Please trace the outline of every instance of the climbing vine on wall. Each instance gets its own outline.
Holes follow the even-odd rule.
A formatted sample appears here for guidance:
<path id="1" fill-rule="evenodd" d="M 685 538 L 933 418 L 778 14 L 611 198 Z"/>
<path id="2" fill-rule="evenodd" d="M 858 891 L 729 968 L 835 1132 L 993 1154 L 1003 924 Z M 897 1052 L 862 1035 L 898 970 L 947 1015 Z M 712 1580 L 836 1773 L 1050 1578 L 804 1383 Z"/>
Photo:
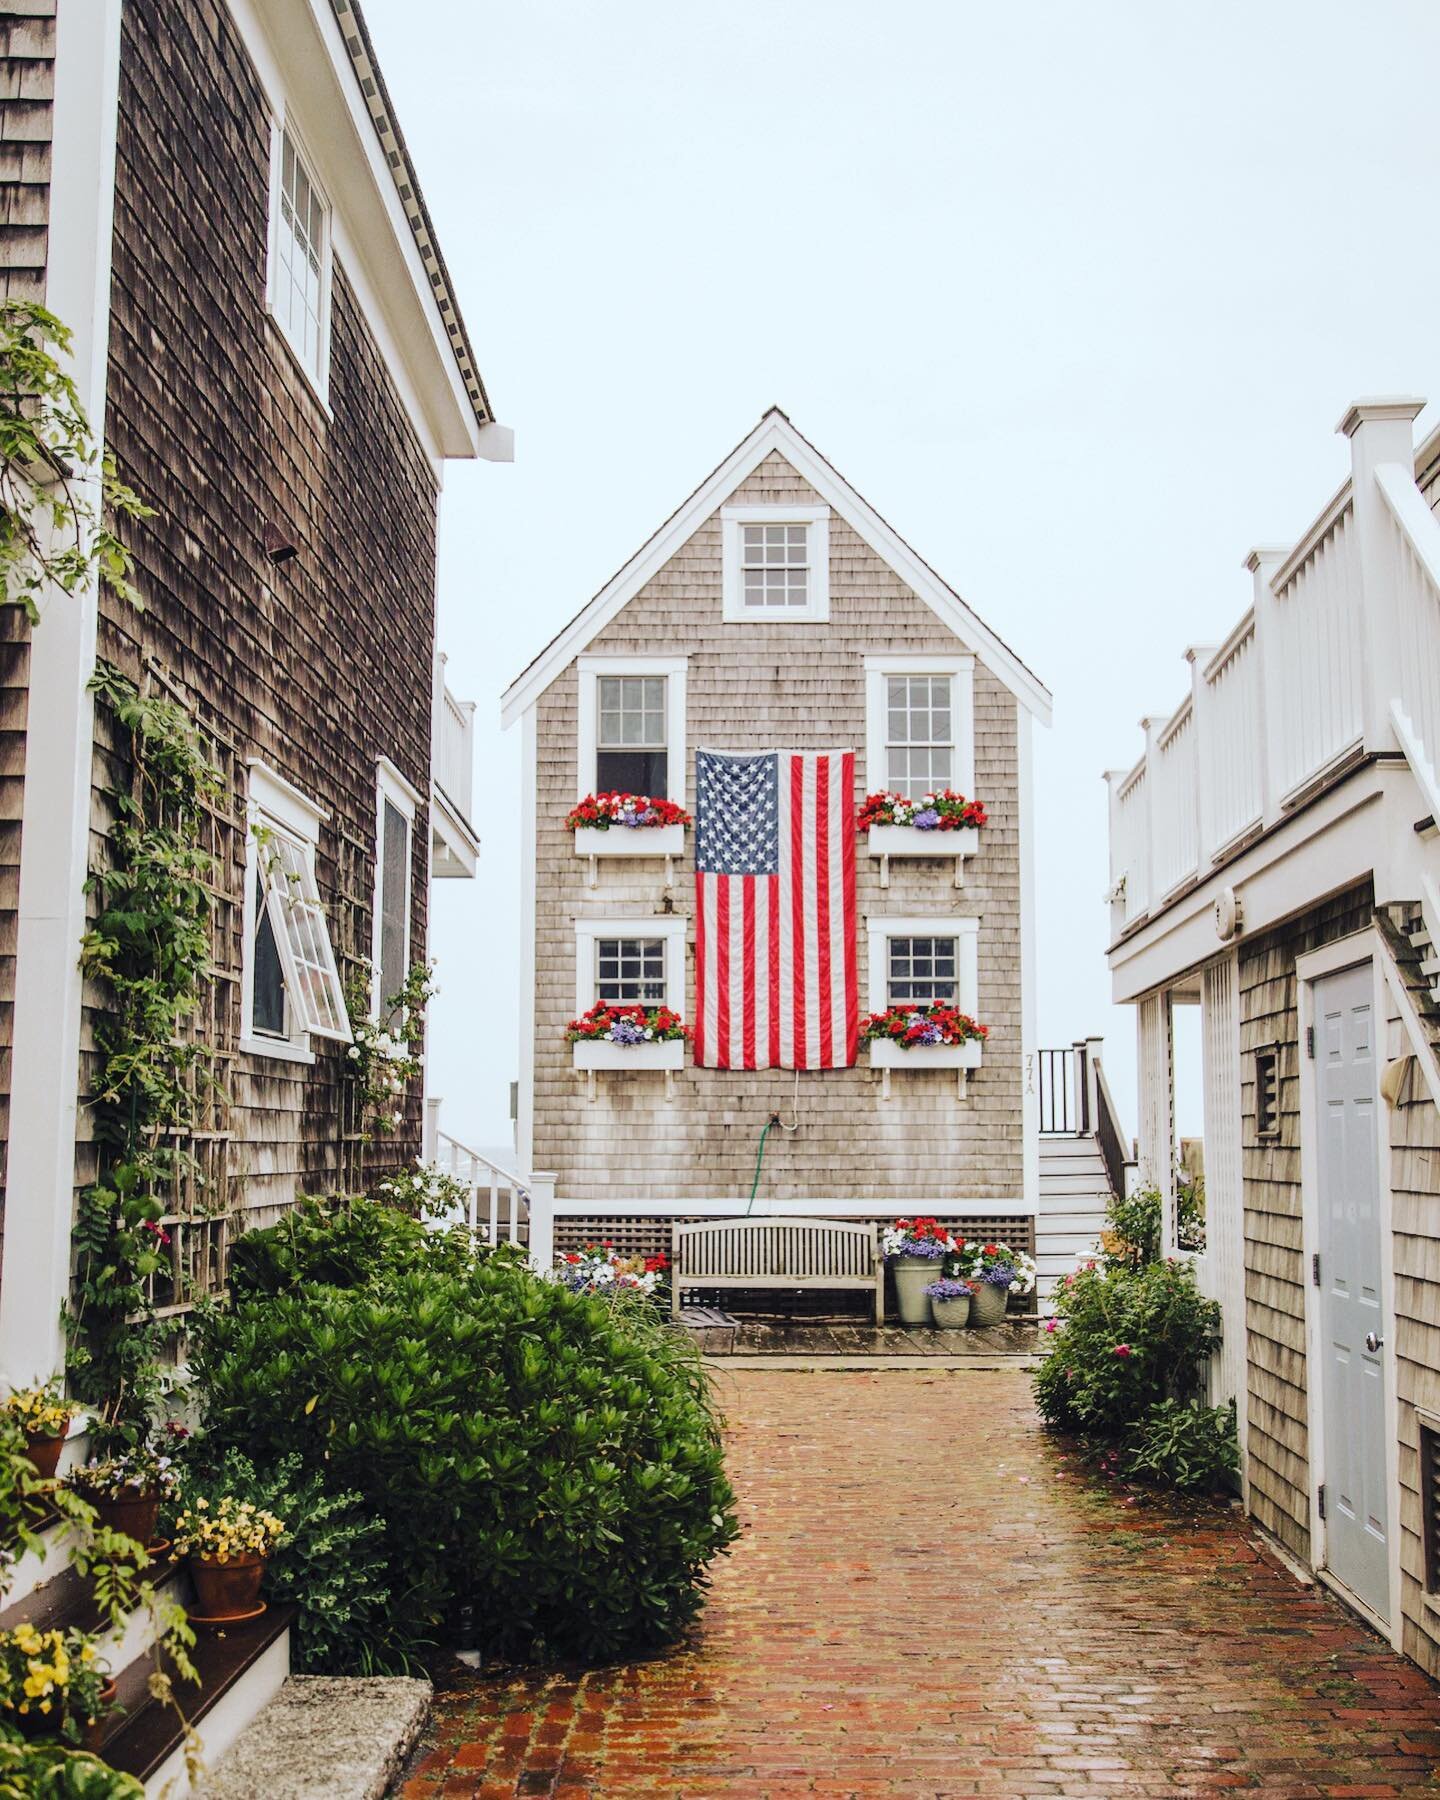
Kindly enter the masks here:
<path id="1" fill-rule="evenodd" d="M 371 992 L 379 973 L 367 958 L 363 965 L 366 972 L 347 981 L 345 995 L 353 1041 L 347 1052 L 347 1066 L 356 1091 L 362 1142 L 372 1143 L 376 1135 L 387 1135 L 400 1128 L 408 1085 L 422 1073 L 425 1007 L 436 992 L 433 963 L 414 963 L 398 993 L 382 998 L 379 1020 L 371 1018 Z"/>
<path id="2" fill-rule="evenodd" d="M 114 815 L 106 867 L 90 877 L 97 912 L 82 945 L 81 967 L 101 987 L 106 1005 L 96 1024 L 95 1132 L 100 1154 L 97 1180 L 81 1197 L 75 1234 L 75 1270 L 68 1318 L 70 1380 L 74 1396 L 97 1411 L 103 1433 L 122 1441 L 142 1434 L 162 1387 L 167 1327 L 155 1314 L 149 1284 L 167 1260 L 166 1203 L 186 1172 L 184 1139 L 204 1089 L 215 1080 L 207 1046 L 183 1040 L 182 1026 L 198 1010 L 210 972 L 212 887 L 218 871 L 203 839 L 204 807 L 218 792 L 220 777 L 186 709 L 163 693 L 143 694 L 114 668 L 101 664 L 90 686 L 127 738 L 134 781 L 107 793 Z"/>
<path id="3" fill-rule="evenodd" d="M 0 303 L 0 602 L 24 606 L 33 624 L 39 617 L 39 600 L 52 585 L 71 595 L 96 575 L 138 607 L 140 600 L 130 580 L 131 554 L 106 523 L 106 516 L 148 517 L 152 512 L 116 475 L 113 463 L 96 442 L 77 389 L 62 360 L 69 353 L 73 335 L 59 318 L 34 302 L 11 299 Z"/>

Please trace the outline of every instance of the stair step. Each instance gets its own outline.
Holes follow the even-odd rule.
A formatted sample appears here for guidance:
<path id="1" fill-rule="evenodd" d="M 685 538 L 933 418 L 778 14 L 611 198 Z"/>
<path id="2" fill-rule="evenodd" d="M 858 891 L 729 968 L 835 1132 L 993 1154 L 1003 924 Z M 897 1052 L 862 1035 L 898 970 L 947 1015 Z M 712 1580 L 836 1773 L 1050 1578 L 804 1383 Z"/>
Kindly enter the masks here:
<path id="1" fill-rule="evenodd" d="M 289 1672 L 289 1629 L 297 1609 L 290 1605 L 271 1605 L 261 1617 L 212 1632 L 199 1632 L 191 1657 L 201 1678 L 199 1687 L 174 1677 L 174 1689 L 182 1712 L 204 1741 L 206 1762 L 214 1762 L 276 1692 Z M 137 1658 L 118 1674 L 119 1704 L 127 1710 L 108 1721 L 98 1748 L 102 1759 L 160 1793 L 167 1782 L 175 1781 L 175 1800 L 186 1792 L 183 1776 L 184 1729 L 173 1708 L 149 1696 L 148 1682 L 155 1663 L 148 1653 Z"/>
<path id="2" fill-rule="evenodd" d="M 380 1800 L 392 1787 L 430 1712 L 432 1689 L 428 1681 L 405 1678 L 295 1676 L 288 1679 L 275 1697 L 259 1712 L 196 1789 L 196 1800 L 342 1800 Z"/>

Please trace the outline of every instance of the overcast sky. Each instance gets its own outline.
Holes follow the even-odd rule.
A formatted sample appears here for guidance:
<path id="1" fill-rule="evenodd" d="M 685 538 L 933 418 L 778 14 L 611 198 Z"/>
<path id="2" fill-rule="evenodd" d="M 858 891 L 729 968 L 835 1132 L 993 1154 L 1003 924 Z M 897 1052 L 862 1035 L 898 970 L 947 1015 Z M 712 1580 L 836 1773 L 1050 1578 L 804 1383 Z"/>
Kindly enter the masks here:
<path id="1" fill-rule="evenodd" d="M 1293 542 L 1347 472 L 1346 444 L 1332 429 L 1352 398 L 1385 391 L 1440 396 L 1440 241 L 1433 196 L 1434 75 L 1440 67 L 1440 9 L 1428 0 L 1254 0 L 1198 6 L 897 0 L 729 0 L 725 6 L 557 0 L 365 0 L 365 9 L 498 415 L 518 433 L 514 467 L 451 465 L 443 506 L 440 629 L 456 693 L 477 701 L 478 880 L 436 883 L 433 947 L 442 962 L 431 1053 L 447 1129 L 475 1144 L 505 1142 L 517 1039 L 519 734 L 498 731 L 502 688 L 775 402 L 1053 688 L 1056 725 L 1037 742 L 1041 1043 L 1103 1032 L 1119 1101 L 1133 1129 L 1133 1015 L 1108 1003 L 1104 769 L 1136 760 L 1144 711 L 1174 708 L 1186 689 L 1185 646 L 1220 641 L 1249 603 L 1243 555 L 1255 542 Z M 1199 1128 L 1192 1082 L 1180 1124 Z"/>

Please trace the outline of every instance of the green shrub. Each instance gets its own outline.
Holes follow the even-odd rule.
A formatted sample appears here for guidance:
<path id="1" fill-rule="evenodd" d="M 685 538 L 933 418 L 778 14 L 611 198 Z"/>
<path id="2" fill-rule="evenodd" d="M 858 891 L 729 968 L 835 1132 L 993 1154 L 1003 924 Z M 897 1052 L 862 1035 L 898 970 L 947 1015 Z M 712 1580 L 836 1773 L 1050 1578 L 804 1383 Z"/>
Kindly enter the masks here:
<path id="1" fill-rule="evenodd" d="M 1108 1268 L 1137 1269 L 1159 1260 L 1161 1252 L 1163 1198 L 1157 1188 L 1136 1189 L 1125 1196 L 1112 1196 L 1106 1212 L 1106 1227 L 1102 1237 L 1102 1260 Z"/>
<path id="2" fill-rule="evenodd" d="M 1165 1399 L 1152 1406 L 1130 1438 L 1121 1460 L 1122 1473 L 1133 1478 L 1154 1481 L 1184 1491 L 1212 1493 L 1234 1482 L 1239 1468 L 1235 1407 L 1233 1402 L 1213 1408 L 1198 1400 Z"/>
<path id="3" fill-rule="evenodd" d="M 144 1800 L 144 1789 L 139 1781 L 110 1767 L 94 1755 L 53 1742 L 27 1743 L 5 1729 L 0 1736 L 0 1796 L 5 1800 Z"/>
<path id="4" fill-rule="evenodd" d="M 1189 1264 L 1162 1260 L 1133 1271 L 1087 1266 L 1065 1280 L 1056 1292 L 1056 1311 L 1061 1322 L 1034 1377 L 1037 1407 L 1050 1425 L 1114 1440 L 1130 1433 L 1157 1403 L 1168 1398 L 1188 1399 L 1196 1393 L 1205 1360 L 1219 1340 L 1221 1312 L 1217 1304 L 1200 1295 Z"/>
<path id="5" fill-rule="evenodd" d="M 693 1346 L 641 1308 L 576 1296 L 500 1255 L 482 1259 L 373 1202 L 352 1202 L 328 1222 L 317 1209 L 241 1241 L 231 1310 L 209 1312 L 197 1326 L 195 1365 L 205 1426 L 216 1449 L 239 1448 L 262 1464 L 294 1454 L 381 1519 L 393 1606 L 408 1608 L 431 1632 L 468 1610 L 486 1648 L 591 1659 L 668 1642 L 697 1615 L 709 1564 L 738 1533 L 704 1372 Z"/>
<path id="6" fill-rule="evenodd" d="M 418 1650 L 430 1641 L 417 1631 L 414 1617 L 404 1606 L 391 1613 L 383 1522 L 366 1511 L 357 1491 L 330 1493 L 318 1469 L 307 1474 L 295 1453 L 260 1471 L 248 1457 L 231 1448 L 209 1461 L 207 1440 L 201 1440 L 183 1473 L 178 1504 L 185 1507 L 202 1495 L 213 1501 L 226 1494 L 284 1520 L 286 1533 L 270 1556 L 264 1587 L 272 1600 L 298 1606 L 293 1663 L 298 1673 L 344 1674 L 411 1674 L 419 1668 Z"/>

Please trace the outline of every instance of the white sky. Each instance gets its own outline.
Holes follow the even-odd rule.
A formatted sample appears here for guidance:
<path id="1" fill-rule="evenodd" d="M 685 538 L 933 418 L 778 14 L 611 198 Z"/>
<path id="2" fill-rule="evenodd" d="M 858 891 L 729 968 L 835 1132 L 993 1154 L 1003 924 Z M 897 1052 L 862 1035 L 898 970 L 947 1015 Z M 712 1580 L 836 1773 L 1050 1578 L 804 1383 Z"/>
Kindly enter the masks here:
<path id="1" fill-rule="evenodd" d="M 1133 1128 L 1133 1015 L 1108 1006 L 1105 795 L 1100 773 L 1139 755 L 1138 717 L 1183 697 L 1186 644 L 1219 642 L 1249 602 L 1243 555 L 1255 542 L 1293 542 L 1346 473 L 1346 445 L 1332 430 L 1349 400 L 1381 391 L 1440 395 L 1440 248 L 1432 170 L 1440 9 L 1426 0 L 1043 4 L 852 0 L 731 0 L 726 6 L 567 0 L 365 0 L 365 8 L 498 415 L 518 432 L 515 467 L 452 465 L 443 507 L 440 624 L 454 691 L 477 701 L 477 822 L 485 842 L 477 881 L 436 883 L 433 948 L 442 960 L 431 1051 L 445 1127 L 473 1144 L 505 1142 L 518 1034 L 518 735 L 498 732 L 498 693 L 774 401 L 1051 686 L 1057 723 L 1037 741 L 1041 1042 L 1103 1032 L 1120 1108 Z M 1187 1082 L 1179 1124 L 1198 1130 L 1198 1100 Z"/>

